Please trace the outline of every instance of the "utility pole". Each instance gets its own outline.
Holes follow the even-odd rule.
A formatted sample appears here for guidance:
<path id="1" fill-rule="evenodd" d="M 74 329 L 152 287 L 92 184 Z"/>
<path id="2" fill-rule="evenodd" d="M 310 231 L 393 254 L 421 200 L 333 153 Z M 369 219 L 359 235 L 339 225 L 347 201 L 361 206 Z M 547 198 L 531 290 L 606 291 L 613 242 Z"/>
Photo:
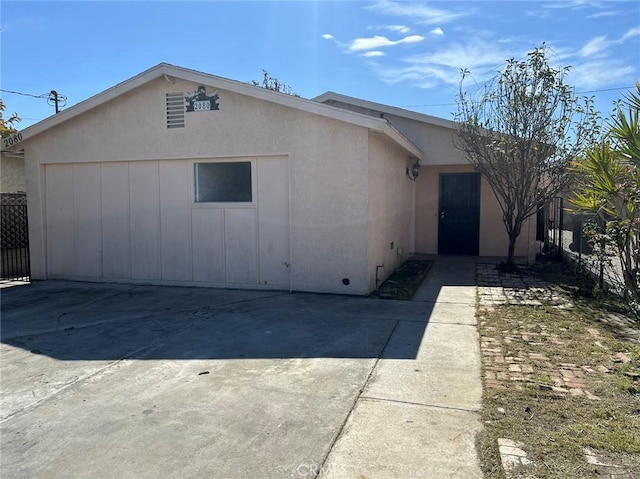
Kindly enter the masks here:
<path id="1" fill-rule="evenodd" d="M 56 90 L 51 90 L 49 98 L 49 100 L 54 102 L 55 108 L 55 114 L 59 113 L 59 96 Z"/>

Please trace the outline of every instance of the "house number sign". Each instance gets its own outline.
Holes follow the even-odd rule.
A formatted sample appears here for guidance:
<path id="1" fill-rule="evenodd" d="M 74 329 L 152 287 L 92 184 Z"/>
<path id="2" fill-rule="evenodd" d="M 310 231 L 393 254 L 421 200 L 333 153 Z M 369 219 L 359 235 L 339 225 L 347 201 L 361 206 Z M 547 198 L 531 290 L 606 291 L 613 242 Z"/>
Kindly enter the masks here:
<path id="1" fill-rule="evenodd" d="M 196 92 L 187 93 L 186 100 L 188 104 L 187 104 L 186 112 L 219 110 L 218 98 L 218 91 L 208 94 L 206 90 L 206 87 L 201 85 Z"/>
<path id="2" fill-rule="evenodd" d="M 21 133 L 15 133 L 17 134 L 12 134 L 9 136 L 3 139 L 4 147 L 6 148 L 14 145 L 20 142 L 23 138 Z"/>

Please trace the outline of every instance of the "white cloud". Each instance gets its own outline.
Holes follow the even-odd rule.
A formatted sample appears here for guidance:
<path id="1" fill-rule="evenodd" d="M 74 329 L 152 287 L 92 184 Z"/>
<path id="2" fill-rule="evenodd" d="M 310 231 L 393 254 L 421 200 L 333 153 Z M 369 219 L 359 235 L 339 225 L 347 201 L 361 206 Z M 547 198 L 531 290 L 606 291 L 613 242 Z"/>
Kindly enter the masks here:
<path id="1" fill-rule="evenodd" d="M 604 52 L 608 49 L 611 44 L 611 42 L 607 40 L 606 36 L 599 36 L 592 39 L 579 50 L 578 55 L 582 57 L 589 57 L 594 56 L 600 54 Z"/>
<path id="2" fill-rule="evenodd" d="M 377 64 L 376 73 L 382 81 L 392 84 L 403 82 L 409 82 L 416 86 L 423 88 L 432 88 L 439 87 L 443 84 L 452 86 L 458 85 L 461 79 L 461 69 L 470 69 L 472 78 L 477 82 L 483 82 L 495 74 L 508 58 L 519 56 L 502 49 L 494 42 L 485 41 L 477 38 L 470 38 L 467 44 L 453 44 L 444 49 L 424 54 L 408 56 L 402 60 L 407 66 L 398 68 L 394 67 L 390 68 Z"/>
<path id="3" fill-rule="evenodd" d="M 387 47 L 406 42 L 427 40 L 419 35 L 406 36 L 400 40 L 392 40 L 395 35 L 358 38 L 343 45 L 347 52 L 356 52 L 368 59 L 367 63 L 380 80 L 390 84 L 405 84 L 422 88 L 447 90 L 456 89 L 461 79 L 461 69 L 468 69 L 470 73 L 468 81 L 482 84 L 499 72 L 510 58 L 525 59 L 527 53 L 541 43 L 524 30 L 512 37 L 504 36 L 494 30 L 474 30 L 463 22 L 452 22 L 473 12 L 459 9 L 455 3 L 439 3 L 437 8 L 432 8 L 426 4 L 414 1 L 380 0 L 368 8 L 374 12 L 388 15 L 405 16 L 407 25 L 422 24 L 431 25 L 426 29 L 429 33 L 420 32 L 432 42 L 429 49 L 415 49 L 412 55 L 403 56 L 400 64 L 388 62 L 381 52 Z M 640 26 L 589 34 L 589 30 L 583 30 L 582 43 L 546 42 L 552 50 L 549 61 L 554 68 L 572 65 L 567 81 L 581 90 L 594 90 L 632 81 L 639 72 L 630 52 L 636 48 L 640 32 Z M 544 18 L 557 15 L 561 9 L 566 9 L 566 14 L 597 17 L 606 17 L 618 14 L 609 4 L 576 0 L 559 2 L 549 5 L 537 4 L 528 15 Z M 446 27 L 448 42 L 436 40 L 436 36 L 443 36 Z M 378 29 L 392 31 L 393 24 Z M 633 21 L 630 26 L 639 25 Z"/>
<path id="4" fill-rule="evenodd" d="M 627 82 L 633 76 L 635 72 L 633 67 L 617 60 L 607 59 L 600 59 L 598 60 L 590 61 L 580 64 L 574 66 L 570 71 L 567 79 L 578 88 L 587 90 L 591 90 Z"/>
<path id="5" fill-rule="evenodd" d="M 620 40 L 620 42 L 623 42 L 627 40 L 636 36 L 640 36 L 640 27 L 636 27 L 627 31 Z"/>
<path id="6" fill-rule="evenodd" d="M 333 35 L 329 34 L 324 34 L 323 33 L 322 38 L 330 40 L 334 39 Z"/>
<path id="7" fill-rule="evenodd" d="M 620 15 L 621 11 L 602 11 L 604 12 L 600 12 L 589 15 L 585 18 L 592 19 L 593 19 L 605 17 L 611 17 Z"/>
<path id="8" fill-rule="evenodd" d="M 453 85 L 457 85 L 460 80 L 460 75 L 454 75 L 446 69 L 435 66 L 425 65 L 417 66 L 419 65 L 402 68 L 385 68 L 378 64 L 377 75 L 384 83 L 395 84 L 405 82 L 409 82 L 418 87 L 427 89 L 432 88 L 439 87 L 443 84 Z"/>
<path id="9" fill-rule="evenodd" d="M 379 0 L 374 4 L 365 8 L 387 15 L 409 17 L 419 24 L 428 24 L 428 25 L 448 23 L 460 18 L 473 14 L 476 10 L 468 8 L 463 11 L 456 11 L 433 8 L 424 3 L 410 2 L 396 2 L 388 0 Z"/>
<path id="10" fill-rule="evenodd" d="M 567 8 L 572 10 L 585 8 L 589 7 L 596 8 L 603 8 L 603 3 L 599 1 L 581 0 L 573 0 L 571 1 L 559 1 L 554 3 L 548 4 L 543 5 L 543 8 L 552 9 L 562 9 Z"/>
<path id="11" fill-rule="evenodd" d="M 397 45 L 403 43 L 414 43 L 423 41 L 424 37 L 420 35 L 411 35 L 398 40 L 391 40 L 384 36 L 376 35 L 372 37 L 362 38 L 357 38 L 349 45 L 348 50 L 353 51 L 371 50 L 379 48 Z"/>
<path id="12" fill-rule="evenodd" d="M 529 10 L 524 13 L 528 16 L 533 17 L 535 17 L 541 19 L 545 19 L 551 16 L 551 12 L 544 10 Z"/>
<path id="13" fill-rule="evenodd" d="M 369 29 L 384 30 L 401 33 L 404 34 L 408 33 L 410 30 L 409 26 L 397 24 L 393 24 L 391 25 L 385 25 L 374 27 L 369 27 Z"/>
<path id="14" fill-rule="evenodd" d="M 381 57 L 385 55 L 385 53 L 381 51 L 375 50 L 373 51 L 369 51 L 362 54 L 360 56 L 368 58 L 377 57 Z"/>
<path id="15" fill-rule="evenodd" d="M 466 44 L 455 43 L 442 50 L 421 55 L 416 55 L 408 57 L 406 61 L 416 64 L 433 64 L 455 69 L 466 68 L 472 70 L 479 68 L 493 67 L 497 67 L 505 63 L 506 60 L 514 55 L 501 48 L 494 43 L 482 40 L 483 39 L 474 38 L 469 40 Z"/>
<path id="16" fill-rule="evenodd" d="M 637 36 L 640 36 L 640 27 L 635 27 L 627 31 L 622 37 L 617 40 L 608 40 L 606 36 L 599 36 L 592 39 L 583 46 L 577 54 L 581 57 L 609 56 L 611 47 L 615 45 L 621 45 L 626 41 Z"/>
<path id="17" fill-rule="evenodd" d="M 392 31 L 394 31 L 405 34 L 406 32 L 407 34 L 410 30 L 410 28 L 404 25 L 390 25 L 386 27 Z"/>

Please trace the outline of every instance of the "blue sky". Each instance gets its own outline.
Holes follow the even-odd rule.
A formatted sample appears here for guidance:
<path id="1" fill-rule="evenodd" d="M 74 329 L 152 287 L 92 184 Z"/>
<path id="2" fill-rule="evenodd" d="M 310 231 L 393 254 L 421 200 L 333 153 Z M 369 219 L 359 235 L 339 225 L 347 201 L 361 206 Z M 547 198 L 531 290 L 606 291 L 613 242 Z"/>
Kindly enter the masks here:
<path id="1" fill-rule="evenodd" d="M 1 6 L 1 89 L 39 95 L 54 89 L 67 97 L 67 108 L 163 61 L 240 81 L 259 79 L 264 68 L 303 97 L 311 98 L 328 90 L 451 119 L 462 67 L 470 70 L 474 81 L 480 84 L 496 73 L 509 57 L 521 58 L 544 41 L 554 50 L 556 65 L 573 66 L 567 81 L 579 91 L 594 95 L 599 109 L 608 114 L 614 101 L 640 77 L 640 2 L 636 1 L 445 1 L 422 2 L 396 1 L 203 2 L 123 1 L 97 2 L 40 2 L 3 0 Z M 15 111 L 23 118 L 20 129 L 53 114 L 53 108 L 43 99 L 1 92 L 9 113 Z"/>

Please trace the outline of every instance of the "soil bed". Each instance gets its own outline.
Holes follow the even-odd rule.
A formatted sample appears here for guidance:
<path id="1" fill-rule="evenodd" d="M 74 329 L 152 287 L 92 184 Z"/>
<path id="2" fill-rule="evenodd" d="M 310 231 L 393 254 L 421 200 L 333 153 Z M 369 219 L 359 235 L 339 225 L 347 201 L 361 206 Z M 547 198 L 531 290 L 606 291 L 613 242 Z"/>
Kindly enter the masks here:
<path id="1" fill-rule="evenodd" d="M 414 295 L 424 280 L 432 265 L 431 261 L 408 260 L 395 271 L 392 274 L 385 282 L 381 284 L 377 291 L 374 291 L 370 296 L 382 299 L 405 300 L 411 300 Z"/>

